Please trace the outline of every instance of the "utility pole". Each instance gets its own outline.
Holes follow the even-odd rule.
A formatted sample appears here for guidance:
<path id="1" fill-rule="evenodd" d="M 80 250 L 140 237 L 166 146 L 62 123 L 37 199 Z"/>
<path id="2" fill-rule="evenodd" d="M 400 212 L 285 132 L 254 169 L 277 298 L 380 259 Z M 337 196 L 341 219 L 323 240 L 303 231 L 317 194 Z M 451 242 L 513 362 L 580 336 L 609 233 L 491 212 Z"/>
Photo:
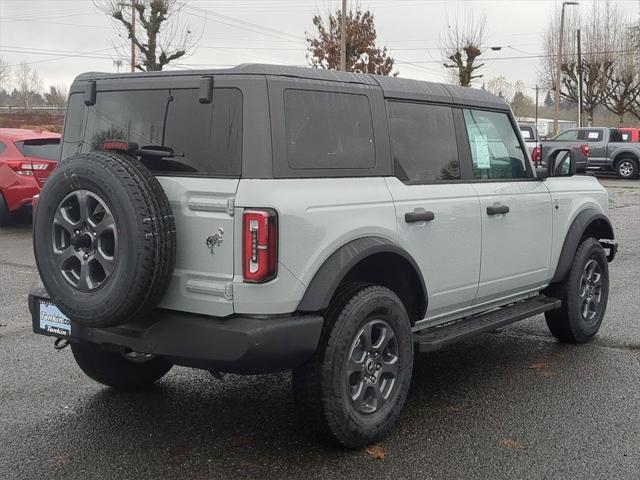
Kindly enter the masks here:
<path id="1" fill-rule="evenodd" d="M 341 30 L 341 35 L 340 42 L 341 40 L 340 66 L 340 70 L 346 71 L 346 19 L 347 11 L 346 13 L 347 5 L 347 0 L 342 0 Z"/>
<path id="2" fill-rule="evenodd" d="M 135 73 L 136 56 L 135 47 L 135 39 L 136 17 L 136 13 L 135 8 L 136 4 L 136 0 L 131 0 L 131 24 L 132 28 L 131 32 L 132 36 L 131 41 L 131 73 Z"/>
<path id="3" fill-rule="evenodd" d="M 538 118 L 539 112 L 538 114 L 539 96 L 539 85 L 536 84 L 535 87 L 535 127 L 536 139 L 538 139 Z"/>
<path id="4" fill-rule="evenodd" d="M 581 44 L 581 31 L 579 27 L 576 32 L 577 36 L 577 62 L 578 84 L 578 113 L 577 126 L 580 127 L 582 126 L 582 118 L 583 96 L 583 71 L 582 67 Z"/>
<path id="5" fill-rule="evenodd" d="M 125 3 L 121 2 L 117 4 L 121 7 L 131 7 L 131 63 L 130 67 L 132 73 L 135 73 L 136 57 L 135 37 L 136 23 L 136 9 L 135 11 L 136 4 L 136 0 L 131 0 L 131 3 Z"/>
<path id="6" fill-rule="evenodd" d="M 565 6 L 572 5 L 578 5 L 578 2 L 574 1 L 564 1 L 562 4 L 560 29 L 558 41 L 556 81 L 554 100 L 554 131 L 556 135 L 559 133 L 559 109 L 562 68 L 562 51 L 564 31 Z"/>

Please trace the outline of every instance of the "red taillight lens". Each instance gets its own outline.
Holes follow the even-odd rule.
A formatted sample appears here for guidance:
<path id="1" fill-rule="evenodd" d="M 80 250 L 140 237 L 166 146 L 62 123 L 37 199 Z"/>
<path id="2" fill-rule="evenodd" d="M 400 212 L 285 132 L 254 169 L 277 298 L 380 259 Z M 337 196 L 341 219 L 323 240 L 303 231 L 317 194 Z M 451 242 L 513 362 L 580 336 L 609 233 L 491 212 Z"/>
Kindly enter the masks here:
<path id="1" fill-rule="evenodd" d="M 584 144 L 580 146 L 580 148 L 582 152 L 585 157 L 589 157 L 590 153 L 590 149 L 588 145 Z"/>
<path id="2" fill-rule="evenodd" d="M 273 279 L 277 273 L 277 237 L 278 233 L 276 212 L 270 209 L 246 209 L 243 214 L 243 277 L 245 282 L 260 283 Z"/>
<path id="3" fill-rule="evenodd" d="M 531 157 L 534 164 L 538 164 L 540 162 L 541 152 L 541 146 L 538 145 L 533 149 Z"/>
<path id="4" fill-rule="evenodd" d="M 33 172 L 34 168 L 33 164 L 31 162 L 15 161 L 6 161 L 7 166 L 16 172 L 17 174 L 25 176 L 33 176 Z"/>

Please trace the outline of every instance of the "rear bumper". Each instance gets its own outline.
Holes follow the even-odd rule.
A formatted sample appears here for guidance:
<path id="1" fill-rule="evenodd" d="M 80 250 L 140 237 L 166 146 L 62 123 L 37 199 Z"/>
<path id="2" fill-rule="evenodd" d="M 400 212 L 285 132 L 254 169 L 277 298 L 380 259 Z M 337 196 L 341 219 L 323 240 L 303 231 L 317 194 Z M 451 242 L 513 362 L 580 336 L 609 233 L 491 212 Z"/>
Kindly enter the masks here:
<path id="1" fill-rule="evenodd" d="M 38 183 L 34 177 L 30 177 L 22 176 L 17 174 L 7 166 L 4 165 L 0 167 L 0 189 L 10 212 L 14 212 L 23 208 L 30 208 L 33 196 L 39 193 L 41 189 Z"/>
<path id="2" fill-rule="evenodd" d="M 157 309 L 152 318 L 141 319 L 126 325 L 109 328 L 89 328 L 78 325 L 72 321 L 69 340 L 95 344 L 105 349 L 124 352 L 133 351 L 161 356 L 176 364 L 224 372 L 250 374 L 275 372 L 294 368 L 306 362 L 314 353 L 319 341 L 323 318 L 319 315 L 299 315 L 257 318 L 235 316 L 223 319 Z M 29 307 L 34 319 L 39 316 L 38 298 L 49 298 L 42 285 L 36 284 L 29 290 Z"/>

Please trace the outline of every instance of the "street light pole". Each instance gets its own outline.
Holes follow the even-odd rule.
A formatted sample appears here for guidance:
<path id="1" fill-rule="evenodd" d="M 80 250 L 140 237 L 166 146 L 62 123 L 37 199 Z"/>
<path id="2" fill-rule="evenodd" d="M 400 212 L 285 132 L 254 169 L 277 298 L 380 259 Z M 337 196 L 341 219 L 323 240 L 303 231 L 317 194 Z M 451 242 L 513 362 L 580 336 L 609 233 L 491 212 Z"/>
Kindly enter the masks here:
<path id="1" fill-rule="evenodd" d="M 562 3 L 561 14 L 561 19 L 557 53 L 557 63 L 556 80 L 554 100 L 554 128 L 555 134 L 559 134 L 559 107 L 560 97 L 561 79 L 562 57 L 562 49 L 564 30 L 565 6 L 570 5 L 578 5 L 578 2 L 574 1 L 566 1 Z"/>
<path id="2" fill-rule="evenodd" d="M 581 31 L 578 27 L 577 32 L 577 56 L 578 84 L 578 113 L 577 126 L 580 127 L 582 126 L 582 118 L 583 96 L 583 78 L 582 63 L 581 40 Z"/>

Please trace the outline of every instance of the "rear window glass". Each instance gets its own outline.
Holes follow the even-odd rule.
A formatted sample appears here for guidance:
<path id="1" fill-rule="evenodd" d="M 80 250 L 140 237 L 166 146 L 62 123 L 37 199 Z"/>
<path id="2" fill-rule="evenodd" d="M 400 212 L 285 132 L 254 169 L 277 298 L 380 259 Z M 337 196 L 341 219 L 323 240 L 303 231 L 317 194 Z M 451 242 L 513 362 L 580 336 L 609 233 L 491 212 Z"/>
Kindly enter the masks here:
<path id="1" fill-rule="evenodd" d="M 367 169 L 375 167 L 375 153 L 372 117 L 369 101 L 367 95 L 287 89 L 284 93 L 285 120 L 288 162 L 290 167 L 297 170 L 312 169 Z"/>
<path id="2" fill-rule="evenodd" d="M 37 139 L 14 142 L 19 151 L 26 157 L 30 157 L 53 161 L 57 161 L 60 157 L 60 139 Z"/>
<path id="3" fill-rule="evenodd" d="M 535 139 L 534 133 L 532 127 L 520 127 L 521 134 L 524 140 L 531 140 Z"/>
<path id="4" fill-rule="evenodd" d="M 95 106 L 84 107 L 81 95 L 73 95 L 69 107 L 64 137 L 63 157 L 76 153 L 100 150 L 104 141 L 114 139 L 124 140 L 135 143 L 140 147 L 170 147 L 175 153 L 162 159 L 142 157 L 142 161 L 154 172 L 165 172 L 237 177 L 241 170 L 242 124 L 242 98 L 240 90 L 229 88 L 216 88 L 212 104 L 201 104 L 198 99 L 198 91 L 194 89 L 170 90 L 147 90 L 98 92 Z"/>
<path id="5" fill-rule="evenodd" d="M 460 170 L 454 125 L 453 112 L 451 107 L 423 104 L 399 102 L 388 102 L 389 122 L 395 172 L 397 177 L 406 183 L 424 183 L 445 180 L 455 180 L 460 179 Z"/>

